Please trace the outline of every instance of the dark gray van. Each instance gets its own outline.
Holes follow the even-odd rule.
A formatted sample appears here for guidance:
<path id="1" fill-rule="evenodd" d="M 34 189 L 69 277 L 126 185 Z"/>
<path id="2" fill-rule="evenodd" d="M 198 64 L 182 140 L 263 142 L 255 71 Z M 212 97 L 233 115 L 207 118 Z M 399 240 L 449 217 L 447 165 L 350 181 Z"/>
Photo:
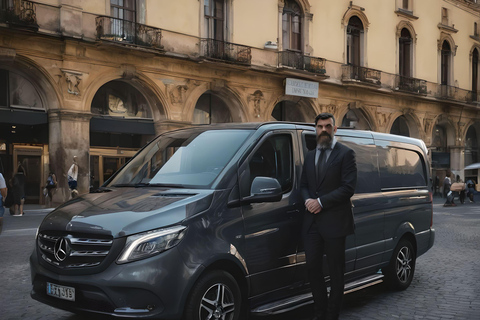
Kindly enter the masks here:
<path id="1" fill-rule="evenodd" d="M 303 160 L 307 150 L 316 147 L 314 125 L 279 122 L 211 125 L 173 131 L 161 135 L 145 147 L 97 191 L 71 200 L 47 215 L 39 227 L 34 251 L 30 258 L 33 298 L 52 306 L 75 312 L 90 312 L 115 316 L 169 319 L 244 319 L 250 314 L 268 314 L 277 313 L 310 303 L 312 299 L 305 270 L 305 257 L 300 231 L 305 207 L 298 193 Z M 412 281 L 416 259 L 433 246 L 435 232 L 432 226 L 432 201 L 427 150 L 422 140 L 373 132 L 338 129 L 337 138 L 356 151 L 358 174 L 357 188 L 353 199 L 356 233 L 347 238 L 346 263 L 346 293 L 386 280 L 395 288 L 406 289 Z"/>

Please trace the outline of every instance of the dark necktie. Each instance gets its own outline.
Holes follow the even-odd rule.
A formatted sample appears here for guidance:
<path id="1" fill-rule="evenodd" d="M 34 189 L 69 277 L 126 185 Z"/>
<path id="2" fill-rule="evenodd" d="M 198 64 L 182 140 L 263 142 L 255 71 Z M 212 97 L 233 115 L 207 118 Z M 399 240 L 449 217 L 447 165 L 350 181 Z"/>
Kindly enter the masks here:
<path id="1" fill-rule="evenodd" d="M 320 148 L 319 151 L 320 151 L 320 155 L 317 164 L 317 181 L 320 182 L 320 179 L 323 175 L 323 170 L 325 169 L 326 165 L 325 166 L 326 158 L 326 151 L 329 149 L 325 148 Z"/>

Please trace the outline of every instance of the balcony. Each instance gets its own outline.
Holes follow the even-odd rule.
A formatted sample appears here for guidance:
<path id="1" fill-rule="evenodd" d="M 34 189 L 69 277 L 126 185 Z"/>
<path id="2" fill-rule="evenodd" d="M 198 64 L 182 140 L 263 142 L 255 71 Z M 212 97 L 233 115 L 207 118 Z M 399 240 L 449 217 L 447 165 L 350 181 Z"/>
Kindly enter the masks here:
<path id="1" fill-rule="evenodd" d="M 282 51 L 278 53 L 279 55 L 279 67 L 288 67 L 313 73 L 325 75 L 326 71 L 325 66 L 326 59 L 315 57 L 309 56 L 298 52 L 288 51 Z"/>
<path id="2" fill-rule="evenodd" d="M 425 95 L 427 94 L 427 82 L 424 80 L 398 75 L 396 77 L 396 90 L 402 91 L 410 93 L 413 93 Z"/>
<path id="3" fill-rule="evenodd" d="M 472 96 L 471 91 L 465 90 L 454 86 L 444 85 L 437 85 L 436 99 L 437 98 L 451 100 L 455 100 L 461 102 L 468 102 L 472 100 Z"/>
<path id="4" fill-rule="evenodd" d="M 201 55 L 206 58 L 231 62 L 250 65 L 252 60 L 251 49 L 250 47 L 213 39 L 201 39 Z"/>
<path id="5" fill-rule="evenodd" d="M 110 41 L 118 43 L 142 46 L 157 49 L 163 49 L 161 44 L 162 34 L 162 30 L 157 28 L 152 27 L 126 20 L 104 16 L 99 16 L 95 18 L 96 26 L 96 39 L 99 40 Z"/>
<path id="6" fill-rule="evenodd" d="M 30 1 L 19 0 L 9 1 L 4 1 L 0 0 L 3 3 L 0 3 L 0 22 L 8 23 L 10 25 L 22 28 L 32 29 L 36 31 L 39 27 L 37 23 L 36 12 L 36 4 Z"/>
<path id="7" fill-rule="evenodd" d="M 349 65 L 342 65 L 342 81 L 355 81 L 370 84 L 381 85 L 381 71 L 364 67 Z"/>

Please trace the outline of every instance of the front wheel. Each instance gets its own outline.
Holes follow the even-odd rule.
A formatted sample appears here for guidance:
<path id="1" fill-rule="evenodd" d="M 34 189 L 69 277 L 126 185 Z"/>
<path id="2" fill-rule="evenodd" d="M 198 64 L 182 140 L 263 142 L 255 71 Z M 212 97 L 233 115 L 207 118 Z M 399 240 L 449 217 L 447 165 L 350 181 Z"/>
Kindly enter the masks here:
<path id="1" fill-rule="evenodd" d="M 202 276 L 193 287 L 185 309 L 185 320 L 214 320 L 218 319 L 225 320 L 238 320 L 241 310 L 241 292 L 239 287 L 233 276 L 226 272 L 219 270 L 214 270 Z"/>
<path id="2" fill-rule="evenodd" d="M 411 243 L 411 242 L 403 238 L 398 244 L 393 253 L 392 257 L 388 266 L 383 272 L 386 278 L 386 282 L 392 289 L 399 290 L 404 290 L 408 288 L 413 279 L 415 268 L 416 259 L 415 252 Z"/>

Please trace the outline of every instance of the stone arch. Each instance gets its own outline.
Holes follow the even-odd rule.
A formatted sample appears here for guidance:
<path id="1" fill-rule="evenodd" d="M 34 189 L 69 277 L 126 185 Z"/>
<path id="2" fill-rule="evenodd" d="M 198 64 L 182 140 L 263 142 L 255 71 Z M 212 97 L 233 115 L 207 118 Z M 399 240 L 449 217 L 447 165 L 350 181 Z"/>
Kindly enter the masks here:
<path id="1" fill-rule="evenodd" d="M 446 115 L 444 114 L 440 114 L 435 120 L 434 124 L 432 127 L 432 132 L 430 133 L 432 137 L 432 146 L 435 146 L 435 127 L 438 125 L 444 128 L 446 132 L 447 146 L 447 148 L 455 145 L 455 141 L 457 137 L 456 126 L 452 120 Z"/>
<path id="2" fill-rule="evenodd" d="M 368 110 L 362 106 L 357 108 L 356 103 L 350 103 L 347 108 L 342 111 L 339 117 L 339 125 L 343 125 L 345 120 L 348 115 L 353 113 L 356 119 L 348 119 L 350 122 L 349 127 L 351 127 L 362 130 L 370 130 L 375 131 L 376 127 L 375 122 L 372 116 Z M 357 122 L 355 123 L 350 123 L 352 122 Z"/>
<path id="3" fill-rule="evenodd" d="M 184 111 L 184 119 L 189 119 L 190 122 L 193 122 L 193 116 L 196 105 L 200 97 L 204 94 L 209 92 L 220 98 L 226 105 L 232 117 L 232 122 L 244 122 L 251 121 L 248 115 L 248 104 L 236 90 L 227 86 L 223 83 L 205 83 L 197 85 L 195 89 L 193 89 L 186 100 Z"/>
<path id="4" fill-rule="evenodd" d="M 405 120 L 409 131 L 409 137 L 417 138 L 422 139 L 423 137 L 420 130 L 421 126 L 420 121 L 416 115 L 411 111 L 410 112 L 396 113 L 394 115 L 391 119 L 391 120 L 388 126 L 389 127 L 389 131 L 390 133 L 396 120 L 400 118 L 401 116 Z"/>
<path id="5" fill-rule="evenodd" d="M 403 20 L 398 23 L 396 31 L 396 37 L 397 39 L 400 38 L 401 34 L 401 32 L 404 28 L 408 30 L 409 31 L 411 36 L 415 43 L 417 42 L 417 34 L 415 31 L 414 27 L 411 22 Z"/>
<path id="6" fill-rule="evenodd" d="M 357 16 L 361 21 L 366 32 L 368 28 L 370 24 L 370 23 L 363 9 L 358 6 L 352 5 L 347 9 L 342 19 L 342 24 L 345 28 L 347 27 L 350 20 L 353 16 Z"/>
<path id="7" fill-rule="evenodd" d="M 282 94 L 273 99 L 271 103 L 266 107 L 264 113 L 261 117 L 267 121 L 272 121 L 272 114 L 275 108 L 280 102 L 287 101 L 297 104 L 299 108 L 298 109 L 299 113 L 303 116 L 305 122 L 313 122 L 316 116 L 320 111 L 316 107 L 314 103 L 311 99 L 303 98 L 304 97 L 286 95 Z"/>
<path id="8" fill-rule="evenodd" d="M 7 70 L 15 71 L 25 78 L 31 83 L 38 93 L 43 106 L 44 106 L 46 112 L 49 110 L 61 109 L 61 106 L 64 105 L 60 87 L 57 84 L 53 76 L 33 60 L 24 56 L 18 55 L 12 50 L 11 54 L 7 55 L 2 55 L 0 52 L 0 58 L 1 68 Z"/>
<path id="9" fill-rule="evenodd" d="M 169 113 L 167 100 L 165 96 L 154 82 L 148 77 L 141 73 L 135 72 L 130 76 L 126 76 L 123 74 L 119 74 L 118 69 L 111 72 L 103 72 L 92 80 L 85 89 L 84 102 L 85 112 L 90 112 L 91 105 L 94 97 L 98 90 L 104 85 L 111 81 L 117 80 L 126 82 L 142 93 L 147 101 L 151 110 L 153 119 L 156 122 L 170 118 Z"/>
<path id="10" fill-rule="evenodd" d="M 442 49 L 443 42 L 446 41 L 449 43 L 453 56 L 457 55 L 456 54 L 457 48 L 459 46 L 455 45 L 455 42 L 453 38 L 450 34 L 443 32 L 441 32 L 440 37 L 437 41 L 437 49 L 440 53 Z"/>

